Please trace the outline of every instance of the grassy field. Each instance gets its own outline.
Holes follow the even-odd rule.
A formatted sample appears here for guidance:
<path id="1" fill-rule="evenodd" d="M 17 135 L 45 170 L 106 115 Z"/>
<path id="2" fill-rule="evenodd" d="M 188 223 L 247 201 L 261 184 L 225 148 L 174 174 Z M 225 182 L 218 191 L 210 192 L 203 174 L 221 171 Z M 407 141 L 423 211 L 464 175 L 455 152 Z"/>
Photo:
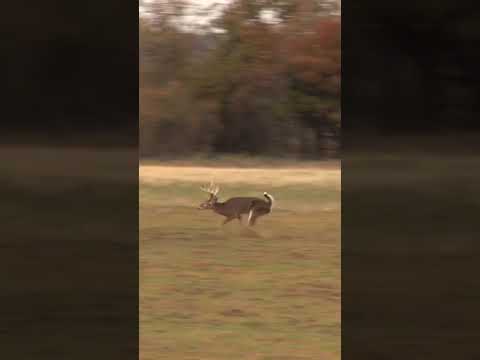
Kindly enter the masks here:
<path id="1" fill-rule="evenodd" d="M 293 165 L 270 169 L 257 164 L 252 169 L 245 166 L 235 168 L 200 166 L 192 167 L 187 164 L 165 164 L 145 163 L 139 169 L 140 187 L 140 359 L 218 360 L 233 359 L 306 359 L 340 359 L 340 171 L 338 162 L 326 162 L 301 166 Z M 272 193 L 276 199 L 276 207 L 271 214 L 259 220 L 253 234 L 236 221 L 221 227 L 222 218 L 214 213 L 195 209 L 205 196 L 198 187 L 211 178 L 221 185 L 220 199 L 242 195 L 260 196 L 264 190 Z"/>
<path id="2" fill-rule="evenodd" d="M 3 296 L 9 309 L 4 320 L 17 342 L 5 342 L 5 346 L 25 349 L 29 358 L 62 356 L 69 359 L 86 359 L 93 340 L 99 353 L 108 359 L 130 351 L 136 355 L 137 326 L 118 326 L 137 322 L 131 311 L 137 300 L 137 280 L 140 284 L 140 337 L 141 359 L 340 359 L 340 170 L 337 162 L 314 163 L 268 162 L 264 159 L 194 160 L 195 168 L 186 161 L 142 162 L 140 169 L 140 279 L 134 270 L 137 265 L 137 225 L 137 170 L 137 153 L 122 150 L 108 151 L 30 147 L 3 147 L 0 156 L 3 228 L 2 249 L 4 256 Z M 459 350 L 465 350 L 456 330 L 472 325 L 467 336 L 476 336 L 477 297 L 468 292 L 479 288 L 477 270 L 478 218 L 480 199 L 478 188 L 479 159 L 477 153 L 458 154 L 402 153 L 370 153 L 344 156 L 342 224 L 346 232 L 342 244 L 342 263 L 344 346 L 367 358 L 388 358 L 397 347 L 409 346 L 413 358 L 429 353 L 439 341 L 454 338 Z M 238 195 L 260 195 L 264 190 L 274 194 L 278 203 L 272 214 L 259 220 L 255 238 L 234 221 L 221 230 L 221 217 L 194 209 L 206 197 L 197 187 L 212 178 L 222 185 L 221 198 Z M 458 311 L 444 312 L 443 304 L 454 304 Z M 33 318 L 41 320 L 32 326 Z"/>

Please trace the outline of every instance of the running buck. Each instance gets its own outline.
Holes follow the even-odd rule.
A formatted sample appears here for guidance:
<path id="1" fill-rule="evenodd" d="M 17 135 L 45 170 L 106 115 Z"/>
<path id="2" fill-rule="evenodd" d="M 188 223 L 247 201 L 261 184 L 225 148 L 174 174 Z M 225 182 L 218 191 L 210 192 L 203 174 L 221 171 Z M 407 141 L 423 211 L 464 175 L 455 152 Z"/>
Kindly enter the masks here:
<path id="1" fill-rule="evenodd" d="M 266 192 L 263 193 L 266 200 L 255 197 L 233 197 L 224 202 L 219 202 L 217 195 L 220 189 L 218 186 L 214 186 L 213 181 L 208 188 L 201 186 L 201 190 L 209 194 L 209 198 L 204 202 L 200 204 L 199 209 L 211 209 L 216 213 L 227 218 L 222 222 L 222 226 L 235 219 L 237 219 L 241 222 L 242 215 L 248 215 L 247 225 L 251 226 L 255 225 L 256 221 L 259 217 L 270 213 L 273 207 L 274 201 L 274 197 Z"/>

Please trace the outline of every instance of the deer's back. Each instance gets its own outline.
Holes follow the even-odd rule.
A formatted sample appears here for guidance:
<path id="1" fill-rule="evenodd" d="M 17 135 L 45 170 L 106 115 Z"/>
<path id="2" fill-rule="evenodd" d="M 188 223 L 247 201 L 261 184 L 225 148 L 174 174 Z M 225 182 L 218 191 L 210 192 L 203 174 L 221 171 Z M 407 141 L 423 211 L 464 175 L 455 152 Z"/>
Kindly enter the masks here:
<path id="1" fill-rule="evenodd" d="M 223 203 L 223 211 L 233 214 L 244 214 L 248 213 L 253 203 L 254 204 L 259 204 L 268 206 L 268 204 L 262 199 L 255 197 L 234 197 L 229 199 Z"/>

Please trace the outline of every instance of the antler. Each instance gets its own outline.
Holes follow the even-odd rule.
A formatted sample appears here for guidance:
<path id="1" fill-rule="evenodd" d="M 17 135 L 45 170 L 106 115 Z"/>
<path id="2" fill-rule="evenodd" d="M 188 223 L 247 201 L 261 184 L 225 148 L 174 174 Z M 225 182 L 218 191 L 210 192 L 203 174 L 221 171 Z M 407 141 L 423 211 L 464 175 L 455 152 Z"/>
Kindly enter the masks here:
<path id="1" fill-rule="evenodd" d="M 218 185 L 214 185 L 213 181 L 211 181 L 209 187 L 200 187 L 201 190 L 208 193 L 216 196 L 218 193 L 220 189 Z"/>

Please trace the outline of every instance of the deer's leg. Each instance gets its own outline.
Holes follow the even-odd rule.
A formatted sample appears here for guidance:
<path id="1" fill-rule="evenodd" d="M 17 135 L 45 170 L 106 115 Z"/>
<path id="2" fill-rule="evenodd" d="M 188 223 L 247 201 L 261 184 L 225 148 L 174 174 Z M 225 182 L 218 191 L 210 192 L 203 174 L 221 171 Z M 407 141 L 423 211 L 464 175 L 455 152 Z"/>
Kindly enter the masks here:
<path id="1" fill-rule="evenodd" d="M 222 222 L 222 226 L 226 224 L 234 219 L 234 217 L 229 217 L 227 218 Z"/>
<path id="2" fill-rule="evenodd" d="M 252 225 L 250 226 L 254 226 L 255 225 L 257 220 L 259 216 L 260 215 L 254 215 L 251 220 L 250 224 Z"/>
<path id="3" fill-rule="evenodd" d="M 258 212 L 254 214 L 251 220 L 251 226 L 254 226 L 256 223 L 258 219 L 259 218 L 264 215 L 266 214 L 261 212 L 259 214 Z"/>
<path id="4" fill-rule="evenodd" d="M 247 226 L 251 226 L 252 224 L 252 219 L 254 218 L 254 214 L 255 210 L 256 209 L 252 208 L 249 210 L 247 222 Z"/>
<path id="5" fill-rule="evenodd" d="M 263 216 L 269 213 L 270 211 L 269 209 L 263 208 L 257 208 L 259 209 L 254 209 L 254 213 L 253 214 L 250 222 L 252 227 L 253 226 L 254 226 L 259 217 Z"/>

